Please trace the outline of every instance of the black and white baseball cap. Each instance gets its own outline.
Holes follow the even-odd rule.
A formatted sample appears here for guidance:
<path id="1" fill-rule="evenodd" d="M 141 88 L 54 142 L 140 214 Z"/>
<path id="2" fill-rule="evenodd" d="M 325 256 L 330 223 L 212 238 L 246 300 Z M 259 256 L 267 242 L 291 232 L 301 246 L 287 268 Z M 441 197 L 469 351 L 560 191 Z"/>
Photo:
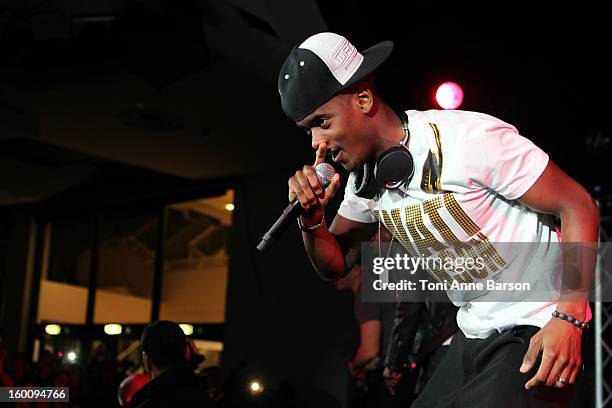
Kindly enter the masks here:
<path id="1" fill-rule="evenodd" d="M 303 119 L 345 88 L 347 88 L 372 72 L 386 60 L 392 51 L 394 44 L 390 41 L 383 41 L 367 49 L 360 53 L 345 37 L 334 33 L 324 32 L 313 35 L 292 50 L 283 64 L 278 77 L 278 86 L 283 110 L 287 116 L 297 122 Z"/>

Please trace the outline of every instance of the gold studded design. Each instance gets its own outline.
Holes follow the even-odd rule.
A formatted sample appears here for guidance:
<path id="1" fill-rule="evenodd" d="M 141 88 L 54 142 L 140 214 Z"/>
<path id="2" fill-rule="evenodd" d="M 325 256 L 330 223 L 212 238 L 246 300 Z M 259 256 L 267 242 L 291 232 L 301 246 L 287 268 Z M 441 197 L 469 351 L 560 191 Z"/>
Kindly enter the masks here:
<path id="1" fill-rule="evenodd" d="M 447 270 L 434 267 L 428 270 L 441 281 L 453 281 L 469 283 L 476 279 L 486 278 L 489 272 L 493 274 L 508 264 L 497 251 L 489 239 L 459 205 L 452 193 L 445 193 L 422 202 L 422 208 L 420 203 L 413 204 L 389 210 L 378 210 L 375 214 L 412 255 L 427 258 L 434 254 L 438 257 L 446 259 L 467 258 L 475 259 L 482 258 L 486 268 L 480 269 L 473 268 L 451 276 Z M 439 210 L 444 207 L 453 218 L 468 235 L 472 237 L 468 242 L 461 242 L 452 230 L 441 217 Z M 443 242 L 439 241 L 425 225 L 423 217 L 425 212 L 428 216 L 432 225 L 441 235 Z M 406 223 L 403 223 L 401 213 L 403 209 Z"/>
<path id="2" fill-rule="evenodd" d="M 487 236 L 479 232 L 477 235 L 478 240 L 473 239 L 469 241 L 471 242 L 479 255 L 484 261 L 486 266 L 492 274 L 493 274 L 501 269 L 506 266 L 507 262 L 501 256 L 497 251 L 490 241 Z"/>
<path id="3" fill-rule="evenodd" d="M 439 195 L 432 199 L 424 201 L 423 205 L 425 213 L 428 214 L 430 220 L 432 224 L 439 232 L 445 241 L 449 243 L 455 244 L 459 243 L 459 239 L 455 235 L 450 228 L 444 221 L 440 216 L 437 210 L 442 207 L 442 197 Z"/>
<path id="4" fill-rule="evenodd" d="M 454 197 L 452 193 L 444 193 L 443 196 L 443 200 L 446 208 L 450 214 L 455 220 L 469 236 L 473 236 L 480 232 L 480 228 L 469 217 L 459 205 Z"/>
<path id="5" fill-rule="evenodd" d="M 417 219 L 420 219 L 420 224 L 423 225 L 423 229 L 427 231 L 431 236 L 431 234 L 425 227 L 423 223 L 420 204 L 414 204 L 404 207 L 406 219 L 406 224 L 409 233 L 419 252 L 420 256 L 427 257 L 431 256 L 433 254 L 428 249 L 434 244 L 426 238 L 422 238 L 417 229 Z"/>
<path id="6" fill-rule="evenodd" d="M 388 211 L 383 210 L 379 212 L 381 213 L 383 218 L 383 222 L 389 231 L 398 239 L 408 251 L 412 253 L 412 245 L 410 240 L 407 236 L 400 220 L 395 217 L 391 218 Z M 390 213 L 393 214 L 393 209 Z"/>

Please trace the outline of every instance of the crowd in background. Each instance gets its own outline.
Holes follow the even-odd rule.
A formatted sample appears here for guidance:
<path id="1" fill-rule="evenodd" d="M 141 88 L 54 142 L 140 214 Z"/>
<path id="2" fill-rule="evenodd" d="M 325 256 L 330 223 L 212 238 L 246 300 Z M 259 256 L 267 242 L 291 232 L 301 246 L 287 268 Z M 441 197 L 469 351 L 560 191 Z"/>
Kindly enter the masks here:
<path id="1" fill-rule="evenodd" d="M 41 408 L 58 406 L 67 407 L 111 407 L 118 406 L 117 395 L 117 388 L 120 382 L 133 367 L 127 364 L 103 359 L 92 359 L 85 364 L 77 363 L 70 363 L 65 359 L 46 350 L 41 353 L 37 362 L 33 364 L 26 355 L 9 353 L 4 348 L 0 348 L 0 386 L 7 387 L 69 387 L 70 393 L 70 403 L 30 402 L 24 402 L 16 403 L 15 407 L 34 407 Z"/>
<path id="2" fill-rule="evenodd" d="M 37 362 L 32 362 L 26 354 L 8 352 L 0 343 L 0 387 L 68 387 L 70 391 L 69 402 L 20 402 L 12 405 L 19 408 L 71 407 L 75 408 L 94 407 L 112 408 L 122 406 L 119 399 L 123 399 L 124 406 L 129 406 L 129 400 L 142 386 L 148 382 L 140 364 L 135 364 L 128 360 L 119 361 L 103 352 L 94 353 L 90 360 L 70 362 L 66 357 L 45 350 L 41 352 Z M 267 407 L 299 407 L 295 397 L 295 392 L 287 381 L 275 387 L 269 387 L 264 394 L 254 395 L 248 389 L 248 378 L 243 367 L 232 373 L 223 381 L 220 366 L 209 366 L 199 372 L 198 377 L 207 396 L 218 408 Z M 132 382 L 132 386 L 127 386 L 127 382 Z M 2 406 L 12 406 L 7 403 Z"/>

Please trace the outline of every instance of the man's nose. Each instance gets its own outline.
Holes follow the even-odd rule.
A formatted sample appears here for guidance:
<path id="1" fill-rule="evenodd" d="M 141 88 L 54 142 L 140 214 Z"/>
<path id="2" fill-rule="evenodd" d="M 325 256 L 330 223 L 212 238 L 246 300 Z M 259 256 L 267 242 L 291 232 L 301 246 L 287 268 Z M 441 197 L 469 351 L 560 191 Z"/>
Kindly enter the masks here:
<path id="1" fill-rule="evenodd" d="M 326 142 L 328 146 L 330 144 L 329 143 L 323 136 L 320 131 L 316 129 L 312 129 L 311 131 L 312 141 L 312 145 L 313 149 L 317 150 L 319 145 L 323 142 Z"/>

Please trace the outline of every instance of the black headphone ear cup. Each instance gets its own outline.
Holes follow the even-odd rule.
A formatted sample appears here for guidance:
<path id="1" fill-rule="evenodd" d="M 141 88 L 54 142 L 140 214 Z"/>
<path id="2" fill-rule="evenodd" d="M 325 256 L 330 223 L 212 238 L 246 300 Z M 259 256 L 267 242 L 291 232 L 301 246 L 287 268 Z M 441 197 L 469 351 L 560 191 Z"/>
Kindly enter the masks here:
<path id="1" fill-rule="evenodd" d="M 411 179 L 414 172 L 414 162 L 411 154 L 405 146 L 395 146 L 386 150 L 379 156 L 374 169 L 374 174 L 376 182 L 381 188 L 390 189 L 396 189 Z"/>
<path id="2" fill-rule="evenodd" d="M 378 192 L 378 187 L 375 180 L 374 173 L 374 163 L 370 162 L 366 163 L 358 169 L 354 171 L 355 176 L 354 185 L 354 190 L 356 195 L 363 198 L 372 199 Z"/>

